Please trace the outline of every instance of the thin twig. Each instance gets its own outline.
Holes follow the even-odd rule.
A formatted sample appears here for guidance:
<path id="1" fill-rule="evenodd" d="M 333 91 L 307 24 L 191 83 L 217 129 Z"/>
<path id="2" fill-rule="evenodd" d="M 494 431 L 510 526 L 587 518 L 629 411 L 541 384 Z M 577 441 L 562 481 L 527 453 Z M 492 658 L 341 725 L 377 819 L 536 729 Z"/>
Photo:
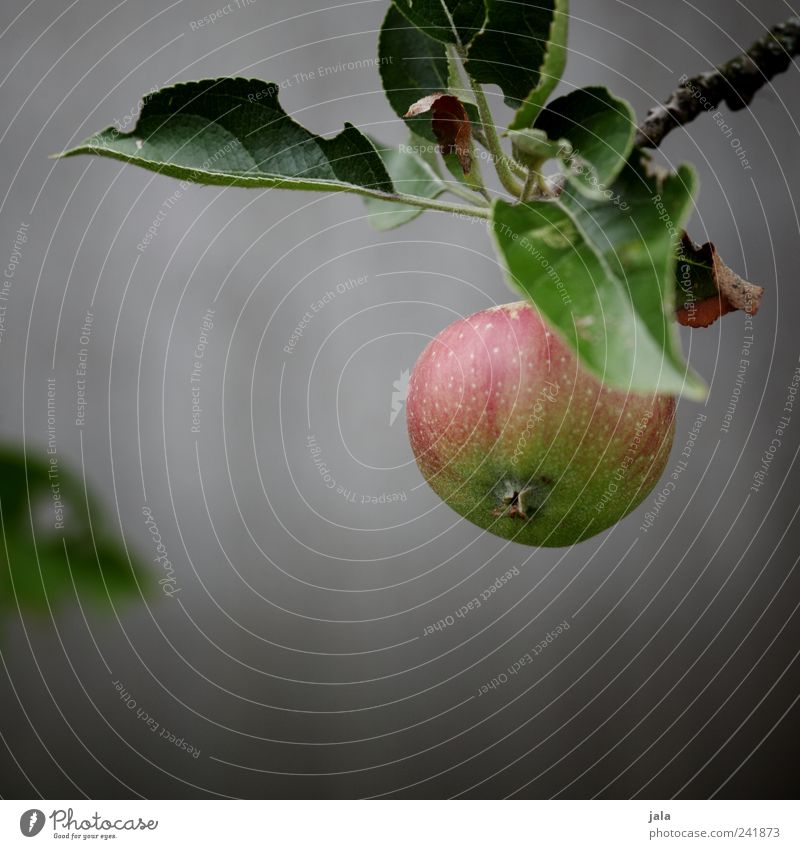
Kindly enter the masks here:
<path id="1" fill-rule="evenodd" d="M 430 209 L 470 217 L 485 219 L 490 218 L 490 210 L 483 206 L 469 206 L 400 193 L 391 194 L 371 189 L 360 189 L 356 193 L 388 202 L 408 205 L 424 209 Z"/>
<path id="2" fill-rule="evenodd" d="M 538 183 L 538 174 L 534 169 L 530 169 L 527 174 L 524 186 L 523 187 L 521 195 L 521 200 L 526 201 L 530 199 Z"/>
<path id="3" fill-rule="evenodd" d="M 476 192 L 464 189 L 452 182 L 446 182 L 447 191 L 456 196 L 476 206 L 483 207 L 489 206 L 491 202 L 491 198 L 485 188 L 482 187 Z"/>
<path id="4" fill-rule="evenodd" d="M 514 197 L 519 197 L 523 188 L 517 181 L 512 172 L 502 147 L 488 102 L 481 86 L 471 78 L 472 85 L 480 120 L 484 130 L 495 169 L 504 188 Z"/>
<path id="5" fill-rule="evenodd" d="M 796 16 L 776 26 L 751 46 L 749 50 L 715 69 L 690 79 L 682 77 L 680 86 L 666 103 L 653 109 L 641 125 L 636 137 L 636 146 L 656 149 L 671 130 L 688 123 L 705 111 L 715 109 L 724 101 L 731 110 L 742 110 L 750 104 L 755 94 L 775 76 L 787 70 L 792 64 L 792 58 L 800 53 L 800 16 Z"/>

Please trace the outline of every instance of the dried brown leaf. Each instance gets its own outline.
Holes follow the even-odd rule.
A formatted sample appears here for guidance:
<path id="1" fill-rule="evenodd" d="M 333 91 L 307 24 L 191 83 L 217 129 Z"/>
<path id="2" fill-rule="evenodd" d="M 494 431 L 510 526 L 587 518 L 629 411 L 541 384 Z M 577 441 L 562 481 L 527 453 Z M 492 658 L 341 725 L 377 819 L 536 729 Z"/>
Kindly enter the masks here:
<path id="1" fill-rule="evenodd" d="M 764 293 L 764 289 L 743 279 L 722 261 L 712 242 L 699 246 L 684 232 L 680 262 L 684 268 L 688 265 L 691 273 L 679 286 L 685 301 L 676 312 L 678 322 L 685 326 L 700 328 L 710 326 L 720 317 L 732 311 L 742 310 L 753 316 L 758 312 Z"/>
<path id="2" fill-rule="evenodd" d="M 464 174 L 469 174 L 472 166 L 471 146 L 472 136 L 472 126 L 464 106 L 456 96 L 440 92 L 422 98 L 410 106 L 404 118 L 416 117 L 427 112 L 431 112 L 432 128 L 438 142 L 440 151 L 444 154 L 456 154 Z"/>

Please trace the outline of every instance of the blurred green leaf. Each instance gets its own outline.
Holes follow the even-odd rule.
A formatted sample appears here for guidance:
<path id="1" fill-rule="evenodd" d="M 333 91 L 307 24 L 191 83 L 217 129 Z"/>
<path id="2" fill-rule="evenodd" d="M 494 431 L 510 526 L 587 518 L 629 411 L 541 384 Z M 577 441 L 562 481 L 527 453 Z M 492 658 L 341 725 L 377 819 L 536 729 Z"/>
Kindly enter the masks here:
<path id="1" fill-rule="evenodd" d="M 96 602 L 116 602 L 139 593 L 150 585 L 148 579 L 135 564 L 131 564 L 123 547 L 108 530 L 102 515 L 79 481 L 54 456 L 43 462 L 7 446 L 0 448 L 0 528 L 2 535 L 0 546 L 0 614 L 18 606 L 24 611 L 46 611 L 69 601 L 90 599 Z"/>

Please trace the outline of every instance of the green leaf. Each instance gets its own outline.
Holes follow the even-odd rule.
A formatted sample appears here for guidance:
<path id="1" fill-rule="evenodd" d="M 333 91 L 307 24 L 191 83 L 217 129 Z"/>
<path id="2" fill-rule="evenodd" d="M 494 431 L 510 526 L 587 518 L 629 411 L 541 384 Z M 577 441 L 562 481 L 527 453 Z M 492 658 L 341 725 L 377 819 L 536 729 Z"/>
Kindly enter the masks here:
<path id="1" fill-rule="evenodd" d="M 520 129 L 532 126 L 544 106 L 563 75 L 567 60 L 567 46 L 569 22 L 568 6 L 570 0 L 555 0 L 553 17 L 547 43 L 544 60 L 539 70 L 539 78 L 518 109 L 508 129 Z"/>
<path id="2" fill-rule="evenodd" d="M 531 125 L 562 76 L 567 59 L 568 0 L 539 0 L 535 3 L 491 0 L 395 0 L 395 6 L 409 22 L 418 28 L 419 36 L 408 35 L 407 56 L 436 58 L 435 76 L 441 77 L 441 51 L 428 47 L 421 52 L 422 39 L 456 46 L 463 56 L 465 69 L 476 82 L 499 85 L 509 106 L 518 110 L 510 126 L 516 130 Z M 445 82 L 434 82 L 430 65 L 418 79 L 426 90 L 416 98 L 448 87 Z M 400 28 L 396 14 L 390 11 L 387 21 L 391 30 Z M 398 76 L 392 67 L 387 76 Z M 398 55 L 399 51 L 393 47 L 390 55 Z M 418 49 L 408 50 L 412 42 Z M 399 43 L 400 35 L 393 35 Z"/>
<path id="3" fill-rule="evenodd" d="M 458 53 L 451 45 L 446 50 L 448 65 L 448 92 L 458 97 L 460 101 L 468 107 L 472 107 L 473 111 L 470 116 L 472 121 L 477 121 L 478 116 L 477 105 L 474 91 L 464 76 L 462 67 Z"/>
<path id="4" fill-rule="evenodd" d="M 484 0 L 395 0 L 395 6 L 411 23 L 432 38 L 443 43 L 466 47 L 481 29 L 486 19 L 486 11 Z"/>
<path id="5" fill-rule="evenodd" d="M 578 354 L 582 364 L 610 386 L 646 392 L 656 388 L 663 392 L 679 392 L 683 382 L 683 375 L 663 366 L 663 352 L 646 331 L 620 284 L 597 249 L 580 231 L 566 209 L 554 201 L 538 201 L 514 205 L 498 199 L 493 206 L 492 230 L 498 251 L 505 263 L 510 282 L 535 304 L 545 319 Z"/>
<path id="6" fill-rule="evenodd" d="M 452 179 L 446 180 L 450 184 L 457 183 L 465 188 L 475 192 L 481 194 L 485 191 L 483 179 L 479 161 L 475 156 L 476 147 L 472 142 L 471 149 L 473 158 L 470 173 L 464 174 L 459 158 L 454 154 L 443 154 L 442 159 L 446 169 Z"/>
<path id="7" fill-rule="evenodd" d="M 391 193 L 394 188 L 379 155 L 367 137 L 349 123 L 336 137 L 322 138 L 299 125 L 279 106 L 277 84 L 237 78 L 223 78 L 178 84 L 145 97 L 138 122 L 132 132 L 123 134 L 111 127 L 95 135 L 62 156 L 90 153 L 119 159 L 170 176 L 210 185 L 354 192 L 362 194 Z"/>
<path id="8" fill-rule="evenodd" d="M 678 309 L 710 299 L 719 297 L 718 274 L 715 259 L 716 250 L 713 244 L 697 245 L 684 233 L 682 237 L 678 260 L 677 284 L 675 289 L 676 305 Z"/>
<path id="9" fill-rule="evenodd" d="M 603 257 L 609 270 L 623 287 L 648 336 L 658 347 L 661 359 L 658 367 L 653 370 L 651 380 L 663 379 L 672 391 L 677 391 L 676 378 L 687 379 L 682 392 L 689 397 L 703 399 L 707 390 L 699 378 L 686 368 L 681 351 L 678 329 L 675 319 L 675 290 L 677 246 L 686 222 L 693 208 L 693 200 L 697 187 L 696 174 L 690 166 L 683 166 L 675 173 L 651 171 L 649 157 L 637 150 L 610 189 L 613 199 L 591 199 L 566 187 L 560 199 L 582 234 Z"/>
<path id="10" fill-rule="evenodd" d="M 487 18 L 485 26 L 469 47 L 465 61 L 466 71 L 479 83 L 499 85 L 508 105 L 518 110 L 511 125 L 513 129 L 529 126 L 561 77 L 566 62 L 567 4 L 564 0 L 538 0 L 534 3 L 486 0 Z"/>
<path id="11" fill-rule="evenodd" d="M 442 175 L 440 167 L 441 161 L 438 149 L 438 144 L 410 132 L 408 140 L 409 146 L 440 179 Z"/>
<path id="12" fill-rule="evenodd" d="M 90 596 L 95 600 L 115 602 L 137 593 L 150 583 L 135 563 L 131 564 L 125 550 L 106 527 L 102 514 L 85 492 L 81 483 L 59 462 L 44 462 L 4 446 L 0 452 L 0 615 L 18 605 L 24 610 L 46 611 L 57 606 L 64 600 Z M 63 513 L 56 514 L 56 501 L 63 506 Z"/>
<path id="13" fill-rule="evenodd" d="M 405 120 L 412 132 L 429 140 L 435 140 L 429 117 L 405 119 L 405 115 L 411 105 L 423 97 L 447 90 L 449 86 L 449 69 L 446 47 L 440 42 L 430 37 L 411 24 L 394 6 L 390 6 L 380 33 L 378 46 L 381 80 L 388 100 L 396 114 Z"/>
<path id="14" fill-rule="evenodd" d="M 705 385 L 683 362 L 675 313 L 676 244 L 692 206 L 696 183 L 693 170 L 683 166 L 676 174 L 650 173 L 646 156 L 638 151 L 613 185 L 614 200 L 589 199 L 567 185 L 558 201 L 537 201 L 513 206 L 498 200 L 493 209 L 493 230 L 498 249 L 506 264 L 512 283 L 526 293 L 554 328 L 576 350 L 583 364 L 607 383 L 618 388 L 686 395 L 697 400 L 706 397 Z"/>
<path id="15" fill-rule="evenodd" d="M 444 44 L 431 38 L 411 24 L 393 5 L 385 17 L 379 38 L 379 63 L 382 82 L 387 98 L 396 114 L 404 120 L 412 133 L 432 141 L 437 140 L 431 125 L 430 116 L 406 117 L 409 108 L 423 98 L 438 93 L 453 93 L 463 104 L 473 125 L 479 120 L 477 110 L 463 81 L 459 79 L 458 69 Z"/>
<path id="16" fill-rule="evenodd" d="M 407 144 L 396 148 L 384 148 L 378 142 L 374 143 L 397 190 L 403 193 L 429 198 L 436 198 L 446 190 L 446 186 L 433 169 L 417 151 L 426 152 L 431 145 L 425 140 L 412 136 Z M 420 208 L 365 196 L 364 201 L 367 208 L 369 223 L 379 231 L 389 230 L 402 225 L 414 219 L 424 211 Z"/>
<path id="17" fill-rule="evenodd" d="M 544 130 L 532 129 L 512 130 L 508 132 L 511 141 L 514 158 L 523 165 L 528 168 L 539 170 L 544 163 L 551 159 L 562 159 L 570 157 L 573 151 L 571 143 L 565 139 L 549 140 Z"/>
<path id="18" fill-rule="evenodd" d="M 586 196 L 600 198 L 607 194 L 611 184 L 624 167 L 633 149 L 636 126 L 636 115 L 628 102 L 615 97 L 604 87 L 587 87 L 573 92 L 550 103 L 536 121 L 536 129 L 544 130 L 552 141 L 566 139 L 573 147 L 573 155 L 562 165 L 566 174 Z"/>

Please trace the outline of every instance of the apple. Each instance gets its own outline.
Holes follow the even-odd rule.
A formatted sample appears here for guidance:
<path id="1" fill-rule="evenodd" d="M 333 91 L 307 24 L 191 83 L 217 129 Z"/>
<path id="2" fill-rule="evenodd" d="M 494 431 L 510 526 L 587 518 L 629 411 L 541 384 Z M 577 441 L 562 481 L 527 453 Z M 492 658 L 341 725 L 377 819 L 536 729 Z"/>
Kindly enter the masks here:
<path id="1" fill-rule="evenodd" d="M 418 359 L 410 379 L 406 410 L 410 443 L 420 471 L 437 495 L 461 516 L 496 535 L 526 545 L 558 547 L 576 544 L 614 525 L 634 509 L 656 485 L 667 463 L 675 431 L 675 402 L 671 396 L 627 392 L 606 386 L 581 366 L 575 354 L 544 322 L 530 302 L 520 302 L 487 309 L 450 324 L 430 342 Z"/>

